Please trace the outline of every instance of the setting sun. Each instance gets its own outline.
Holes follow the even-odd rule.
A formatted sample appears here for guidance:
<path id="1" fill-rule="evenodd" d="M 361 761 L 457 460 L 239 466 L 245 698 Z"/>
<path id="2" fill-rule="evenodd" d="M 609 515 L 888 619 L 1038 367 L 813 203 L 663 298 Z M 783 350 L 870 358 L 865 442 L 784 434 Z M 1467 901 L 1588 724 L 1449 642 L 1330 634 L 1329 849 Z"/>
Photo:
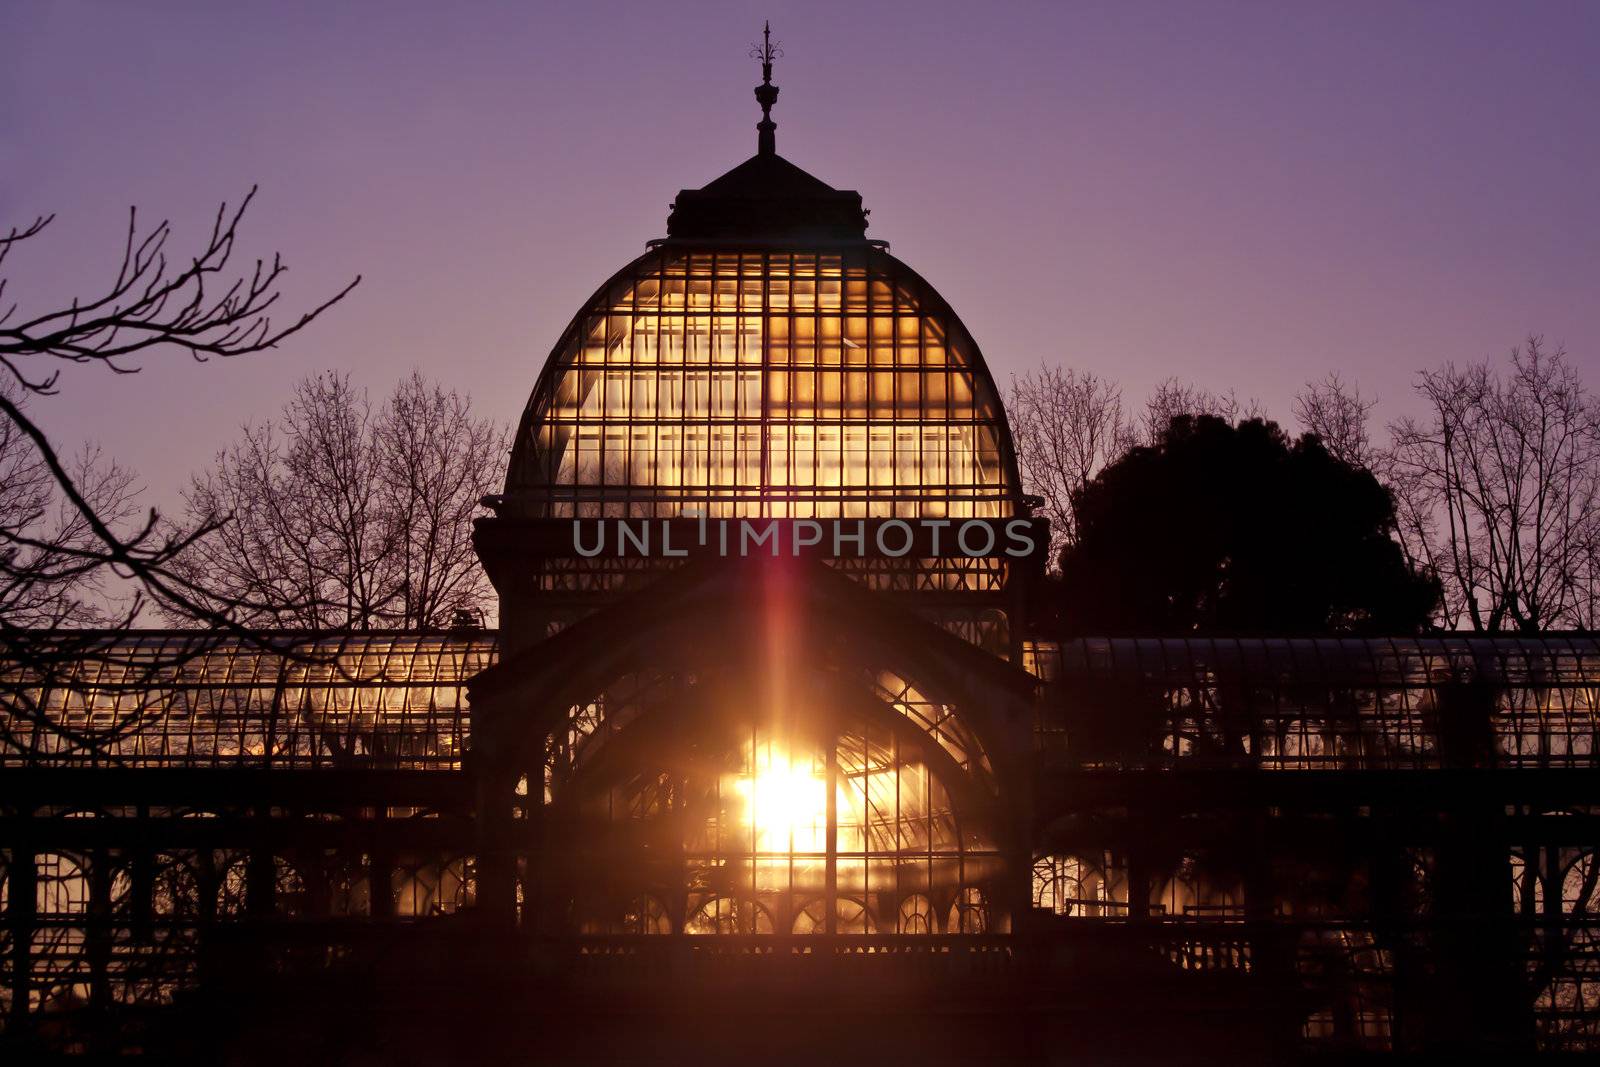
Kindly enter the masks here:
<path id="1" fill-rule="evenodd" d="M 745 799 L 747 824 L 755 830 L 757 851 L 815 851 L 825 848 L 827 808 L 826 782 L 817 760 L 810 757 L 796 757 L 785 751 L 764 746 L 758 752 L 753 776 L 743 776 L 738 780 L 737 790 Z"/>

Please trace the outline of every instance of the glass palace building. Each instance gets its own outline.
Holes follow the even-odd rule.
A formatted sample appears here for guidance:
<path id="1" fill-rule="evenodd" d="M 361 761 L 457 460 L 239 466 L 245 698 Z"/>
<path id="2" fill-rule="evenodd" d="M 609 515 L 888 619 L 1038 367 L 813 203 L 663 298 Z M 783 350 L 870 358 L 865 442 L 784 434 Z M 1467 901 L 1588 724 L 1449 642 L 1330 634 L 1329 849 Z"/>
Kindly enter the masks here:
<path id="1" fill-rule="evenodd" d="M 599 286 L 552 348 L 520 422 L 502 494 L 486 500 L 475 543 L 501 601 L 498 632 L 259 634 L 252 641 L 195 631 L 33 633 L 0 672 L 0 1052 L 150 1052 L 174 1058 L 402 1062 L 845 1058 L 1040 1062 L 1273 1061 L 1305 1055 L 1498 1049 L 1526 1054 L 1600 1050 L 1600 641 L 1588 636 L 1061 640 L 1031 622 L 1047 537 L 1023 490 L 999 392 L 974 339 L 938 291 L 867 233 L 861 195 L 833 188 L 776 154 L 768 83 L 757 155 L 674 203 L 665 236 Z"/>

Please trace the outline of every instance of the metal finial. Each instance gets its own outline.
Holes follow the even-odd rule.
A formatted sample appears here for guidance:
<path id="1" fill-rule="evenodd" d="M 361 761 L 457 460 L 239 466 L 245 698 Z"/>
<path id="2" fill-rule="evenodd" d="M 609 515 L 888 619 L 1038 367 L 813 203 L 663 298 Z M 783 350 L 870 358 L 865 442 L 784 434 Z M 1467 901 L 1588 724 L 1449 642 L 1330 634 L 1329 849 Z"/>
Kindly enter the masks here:
<path id="1" fill-rule="evenodd" d="M 750 57 L 762 60 L 763 70 L 763 84 L 770 84 L 773 59 L 785 55 L 780 45 L 774 45 L 770 37 L 770 22 L 765 22 L 763 32 L 763 42 L 759 45 L 752 44 L 750 52 Z"/>
<path id="2" fill-rule="evenodd" d="M 779 91 L 778 87 L 771 83 L 772 67 L 774 58 L 783 56 L 782 47 L 771 42 L 769 21 L 764 24 L 762 45 L 752 45 L 750 55 L 762 62 L 763 83 L 755 89 L 756 97 L 762 108 L 763 116 L 758 126 L 758 154 L 775 154 L 775 124 L 771 118 L 771 110 L 776 101 Z"/>

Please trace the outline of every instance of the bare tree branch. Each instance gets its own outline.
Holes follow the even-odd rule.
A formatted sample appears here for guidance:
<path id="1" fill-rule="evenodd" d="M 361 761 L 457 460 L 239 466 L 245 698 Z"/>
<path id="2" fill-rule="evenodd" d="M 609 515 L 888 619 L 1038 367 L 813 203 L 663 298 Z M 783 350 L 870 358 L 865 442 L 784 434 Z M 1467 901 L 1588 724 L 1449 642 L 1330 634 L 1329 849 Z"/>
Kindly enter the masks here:
<path id="1" fill-rule="evenodd" d="M 1358 386 L 1347 385 L 1335 371 L 1319 382 L 1308 382 L 1303 390 L 1294 399 L 1294 414 L 1304 430 L 1317 436 L 1330 454 L 1344 462 L 1373 470 L 1378 457 L 1371 443 L 1367 426 L 1369 417 L 1377 402 L 1374 398 L 1363 397 Z"/>
<path id="2" fill-rule="evenodd" d="M 1241 401 L 1233 389 L 1224 394 L 1216 394 L 1172 376 L 1158 384 L 1147 401 L 1138 430 L 1138 444 L 1153 446 L 1159 442 L 1174 419 L 1181 416 L 1197 417 L 1207 415 L 1218 417 L 1231 424 L 1250 418 L 1268 418 L 1258 400 Z"/>
<path id="3" fill-rule="evenodd" d="M 505 448 L 505 431 L 472 415 L 469 400 L 412 374 L 376 412 L 344 375 L 326 375 L 302 381 L 277 420 L 245 429 L 241 439 L 218 456 L 214 469 L 196 478 L 186 494 L 190 523 L 213 528 L 184 554 L 181 566 L 198 581 L 204 575 L 221 601 L 253 600 L 260 606 L 250 617 L 258 624 L 320 630 L 382 627 L 425 628 L 443 625 L 459 615 L 483 619 L 493 599 L 471 543 L 472 522 Z"/>
<path id="4" fill-rule="evenodd" d="M 1075 539 L 1077 526 L 1073 501 L 1096 474 L 1135 443 L 1134 429 L 1124 414 L 1120 388 L 1091 373 L 1041 365 L 1038 369 L 1012 380 L 1007 410 L 1025 486 L 1045 501 L 1043 511 L 1052 528 L 1051 559 Z"/>
<path id="5" fill-rule="evenodd" d="M 47 692 L 55 684 L 70 686 L 90 667 L 134 687 L 177 664 L 128 654 L 116 641 L 151 606 L 210 628 L 215 640 L 267 642 L 240 622 L 260 609 L 254 595 L 217 596 L 202 576 L 176 568 L 178 558 L 217 529 L 214 520 L 175 529 L 153 510 L 135 521 L 131 475 L 91 451 L 67 461 L 25 409 L 26 396 L 57 393 L 62 366 L 92 364 L 120 374 L 137 372 L 137 357 L 173 348 L 200 360 L 262 352 L 301 330 L 351 291 L 359 279 L 285 325 L 275 325 L 270 312 L 279 301 L 284 265 L 277 255 L 227 279 L 239 224 L 256 191 L 252 189 L 235 210 L 220 206 L 203 249 L 183 266 L 170 266 L 166 250 L 171 227 L 164 221 L 143 234 L 131 209 L 119 267 L 111 286 L 93 296 L 74 298 L 66 306 L 25 314 L 3 301 L 8 279 L 0 275 L 0 513 L 0 670 L 33 684 L 10 688 L 19 703 L 5 708 L 3 732 L 25 724 L 33 741 L 96 754 L 137 723 L 141 713 L 137 705 L 88 730 L 71 730 L 27 701 L 26 692 Z M 84 598 L 111 576 L 133 587 L 114 619 Z M 54 216 L 43 216 L 0 237 L 0 267 L 25 242 L 44 233 Z M 205 650 L 206 640 L 185 645 L 185 656 Z M 106 627 L 93 631 L 64 629 L 90 623 Z"/>
<path id="6" fill-rule="evenodd" d="M 0 362 L 24 391 L 53 393 L 60 376 L 55 362 L 98 363 L 119 374 L 138 370 L 119 361 L 163 346 L 183 349 L 196 359 L 250 354 L 271 348 L 308 325 L 357 286 L 360 277 L 286 326 L 275 326 L 269 312 L 280 300 L 279 282 L 287 269 L 279 256 L 255 262 L 248 274 L 235 278 L 219 291 L 217 277 L 228 269 L 241 219 L 257 192 L 254 186 L 232 213 L 225 204 L 218 208 L 207 244 L 186 266 L 170 271 L 165 251 L 171 224 L 165 220 L 140 237 L 136 209 L 130 210 L 121 263 L 112 286 L 95 298 L 74 298 L 67 307 L 45 311 L 11 325 L 14 307 L 0 321 Z M 49 217 L 0 239 L 0 263 L 19 243 L 44 231 Z"/>
<path id="7" fill-rule="evenodd" d="M 1561 349 L 1548 354 L 1537 335 L 1512 352 L 1504 374 L 1488 362 L 1460 367 L 1451 365 L 1419 375 L 1417 391 L 1427 404 L 1428 416 L 1400 420 L 1391 427 L 1392 445 L 1381 461 L 1398 500 L 1401 541 L 1411 557 L 1432 569 L 1445 584 L 1445 625 L 1488 631 L 1573 627 L 1591 629 L 1600 624 L 1600 572 L 1596 568 L 1600 538 L 1600 408 Z"/>

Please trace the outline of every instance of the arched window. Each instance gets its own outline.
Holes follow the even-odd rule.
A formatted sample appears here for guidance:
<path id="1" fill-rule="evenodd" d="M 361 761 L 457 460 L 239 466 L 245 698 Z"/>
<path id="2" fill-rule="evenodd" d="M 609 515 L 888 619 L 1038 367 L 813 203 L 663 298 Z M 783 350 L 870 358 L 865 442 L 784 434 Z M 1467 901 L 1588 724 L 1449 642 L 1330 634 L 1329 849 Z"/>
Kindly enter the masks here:
<path id="1" fill-rule="evenodd" d="M 987 898 L 981 889 L 969 886 L 959 890 L 949 912 L 946 932 L 954 934 L 983 934 L 990 932 L 991 924 Z"/>
<path id="2" fill-rule="evenodd" d="M 87 870 L 79 858 L 60 852 L 40 853 L 35 859 L 36 877 L 36 909 L 39 917 L 56 918 L 80 916 L 88 913 L 90 902 L 90 882 Z"/>
<path id="3" fill-rule="evenodd" d="M 690 935 L 773 934 L 775 930 L 770 910 L 758 902 L 722 896 L 712 896 L 698 902 L 685 925 L 685 932 Z"/>
<path id="4" fill-rule="evenodd" d="M 1127 914 L 1127 887 L 1126 869 L 1109 852 L 1093 857 L 1084 854 L 1063 853 L 1045 855 L 1035 861 L 1033 871 L 1033 906 L 1064 917 L 1099 917 Z"/>
<path id="5" fill-rule="evenodd" d="M 925 894 L 917 893 L 903 899 L 898 908 L 895 932 L 901 934 L 929 934 L 934 932 L 934 913 L 932 903 Z"/>
<path id="6" fill-rule="evenodd" d="M 862 901 L 854 899 L 841 897 L 836 900 L 834 933 L 843 934 L 874 934 L 878 932 L 878 925 L 875 918 Z M 825 900 L 817 899 L 807 904 L 797 913 L 793 925 L 793 934 L 813 934 L 826 932 L 827 909 Z"/>
<path id="7" fill-rule="evenodd" d="M 631 732 L 668 722 L 667 711 L 641 716 L 561 778 L 543 817 L 581 824 L 570 881 L 549 891 L 572 901 L 578 930 L 628 933 L 638 928 L 632 903 L 642 896 L 661 901 L 666 915 L 681 907 L 685 933 L 824 932 L 831 906 L 837 933 L 934 932 L 933 910 L 926 901 L 956 892 L 956 879 L 991 877 L 1003 864 L 981 811 L 963 812 L 942 776 L 964 772 L 930 768 L 923 748 L 902 743 L 911 725 L 844 715 L 831 743 L 800 727 L 792 732 L 709 713 L 703 718 L 672 703 L 670 725 L 630 741 Z M 987 917 L 957 918 L 966 932 L 991 928 Z"/>
<path id="8" fill-rule="evenodd" d="M 391 888 L 396 916 L 417 917 L 452 914 L 471 904 L 475 894 L 472 860 L 466 856 L 452 859 L 440 860 L 435 858 L 413 859 L 404 862 L 391 873 Z"/>

